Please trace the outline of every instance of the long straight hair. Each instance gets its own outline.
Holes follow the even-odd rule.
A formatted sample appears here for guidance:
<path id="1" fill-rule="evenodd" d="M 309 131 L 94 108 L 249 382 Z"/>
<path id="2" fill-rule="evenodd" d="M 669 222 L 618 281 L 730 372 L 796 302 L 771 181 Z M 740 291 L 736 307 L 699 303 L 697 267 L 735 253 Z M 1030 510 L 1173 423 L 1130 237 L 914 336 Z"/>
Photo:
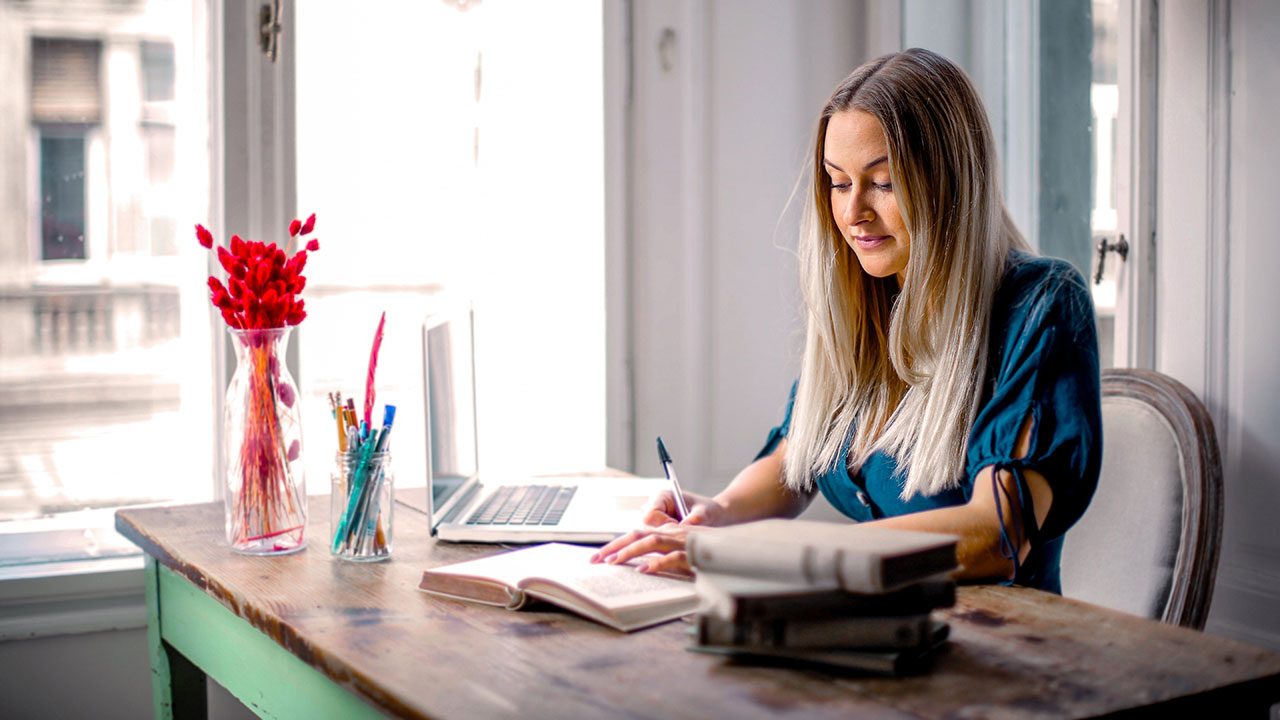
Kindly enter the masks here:
<path id="1" fill-rule="evenodd" d="M 983 391 L 991 307 L 1010 249 L 1030 250 L 1007 213 L 1001 195 L 994 140 L 982 101 L 965 73 L 945 58 L 926 50 L 912 49 L 878 58 L 858 68 L 835 89 L 818 122 L 811 158 L 812 167 L 799 245 L 802 287 L 807 307 L 807 334 L 784 466 L 785 482 L 794 489 L 811 489 L 813 477 L 846 461 L 854 472 L 872 454 L 880 450 L 894 457 L 905 478 L 900 496 L 931 495 L 959 485 L 963 475 L 966 444 Z M 829 180 L 823 164 L 827 124 L 834 114 L 852 110 L 864 111 L 878 119 L 885 133 L 894 195 L 910 237 L 910 252 L 901 289 L 895 277 L 875 278 L 865 273 L 833 220 Z"/>

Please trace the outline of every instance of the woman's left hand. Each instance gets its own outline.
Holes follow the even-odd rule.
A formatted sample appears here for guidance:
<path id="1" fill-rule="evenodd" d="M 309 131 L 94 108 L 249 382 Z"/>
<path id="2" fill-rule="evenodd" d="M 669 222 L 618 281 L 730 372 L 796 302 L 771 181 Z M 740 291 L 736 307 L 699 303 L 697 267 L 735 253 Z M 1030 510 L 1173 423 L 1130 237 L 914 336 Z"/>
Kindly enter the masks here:
<path id="1" fill-rule="evenodd" d="M 687 539 L 690 533 L 706 529 L 694 524 L 670 522 L 661 525 L 645 527 L 634 530 L 608 543 L 589 559 L 594 563 L 605 562 L 611 564 L 621 564 L 633 558 L 652 553 L 661 553 L 640 566 L 638 570 L 644 573 L 662 573 L 693 576 L 686 552 Z"/>

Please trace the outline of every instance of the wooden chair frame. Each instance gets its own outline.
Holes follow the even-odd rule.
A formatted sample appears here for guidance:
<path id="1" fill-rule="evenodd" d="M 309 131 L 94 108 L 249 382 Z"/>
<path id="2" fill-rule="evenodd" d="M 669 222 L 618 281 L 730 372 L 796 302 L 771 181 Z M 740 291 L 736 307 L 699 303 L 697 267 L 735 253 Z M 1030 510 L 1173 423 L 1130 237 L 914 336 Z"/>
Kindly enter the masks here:
<path id="1" fill-rule="evenodd" d="M 1131 398 L 1147 404 L 1165 417 L 1173 429 L 1180 449 L 1183 484 L 1182 529 L 1169 594 L 1162 617 L 1162 622 L 1203 630 L 1212 597 L 1220 551 L 1223 520 L 1223 483 L 1221 458 L 1212 420 L 1200 399 L 1182 383 L 1161 373 L 1149 370 L 1116 368 L 1102 371 L 1102 396 Z"/>

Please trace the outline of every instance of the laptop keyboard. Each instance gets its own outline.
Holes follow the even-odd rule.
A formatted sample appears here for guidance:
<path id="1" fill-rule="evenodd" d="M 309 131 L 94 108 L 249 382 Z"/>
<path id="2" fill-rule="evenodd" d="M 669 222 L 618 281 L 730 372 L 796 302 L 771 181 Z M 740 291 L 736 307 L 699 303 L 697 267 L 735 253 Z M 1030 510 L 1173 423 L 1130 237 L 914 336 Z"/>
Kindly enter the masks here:
<path id="1" fill-rule="evenodd" d="M 573 486 L 536 486 L 501 486 L 487 498 L 465 523 L 472 525 L 554 525 L 559 523 L 577 487 Z"/>

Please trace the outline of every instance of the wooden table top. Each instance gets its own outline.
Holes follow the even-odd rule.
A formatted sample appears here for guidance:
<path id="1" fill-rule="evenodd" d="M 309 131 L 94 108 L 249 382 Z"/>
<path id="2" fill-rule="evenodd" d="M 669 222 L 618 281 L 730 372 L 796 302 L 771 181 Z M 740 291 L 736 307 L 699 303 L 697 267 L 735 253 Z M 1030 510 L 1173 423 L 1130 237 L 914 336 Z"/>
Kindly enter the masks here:
<path id="1" fill-rule="evenodd" d="M 416 589 L 423 569 L 499 551 L 493 546 L 440 543 L 429 536 L 424 515 L 398 505 L 392 560 L 360 565 L 331 558 L 324 543 L 328 496 L 310 498 L 312 523 L 306 551 L 278 558 L 247 557 L 230 552 L 225 542 L 221 503 L 119 510 L 116 528 L 160 563 L 181 575 L 327 677 L 390 714 L 411 717 L 777 717 L 957 718 L 962 717 L 1060 718 L 1100 715 L 1251 681 L 1246 687 L 1280 688 L 1280 654 L 1203 633 L 1162 624 L 1031 589 L 996 586 L 961 586 L 955 607 L 938 613 L 951 624 L 951 641 L 928 674 L 902 678 L 881 678 L 731 664 L 722 658 L 686 651 L 688 624 L 679 621 L 626 635 L 557 609 L 516 612 L 430 596 Z"/>

